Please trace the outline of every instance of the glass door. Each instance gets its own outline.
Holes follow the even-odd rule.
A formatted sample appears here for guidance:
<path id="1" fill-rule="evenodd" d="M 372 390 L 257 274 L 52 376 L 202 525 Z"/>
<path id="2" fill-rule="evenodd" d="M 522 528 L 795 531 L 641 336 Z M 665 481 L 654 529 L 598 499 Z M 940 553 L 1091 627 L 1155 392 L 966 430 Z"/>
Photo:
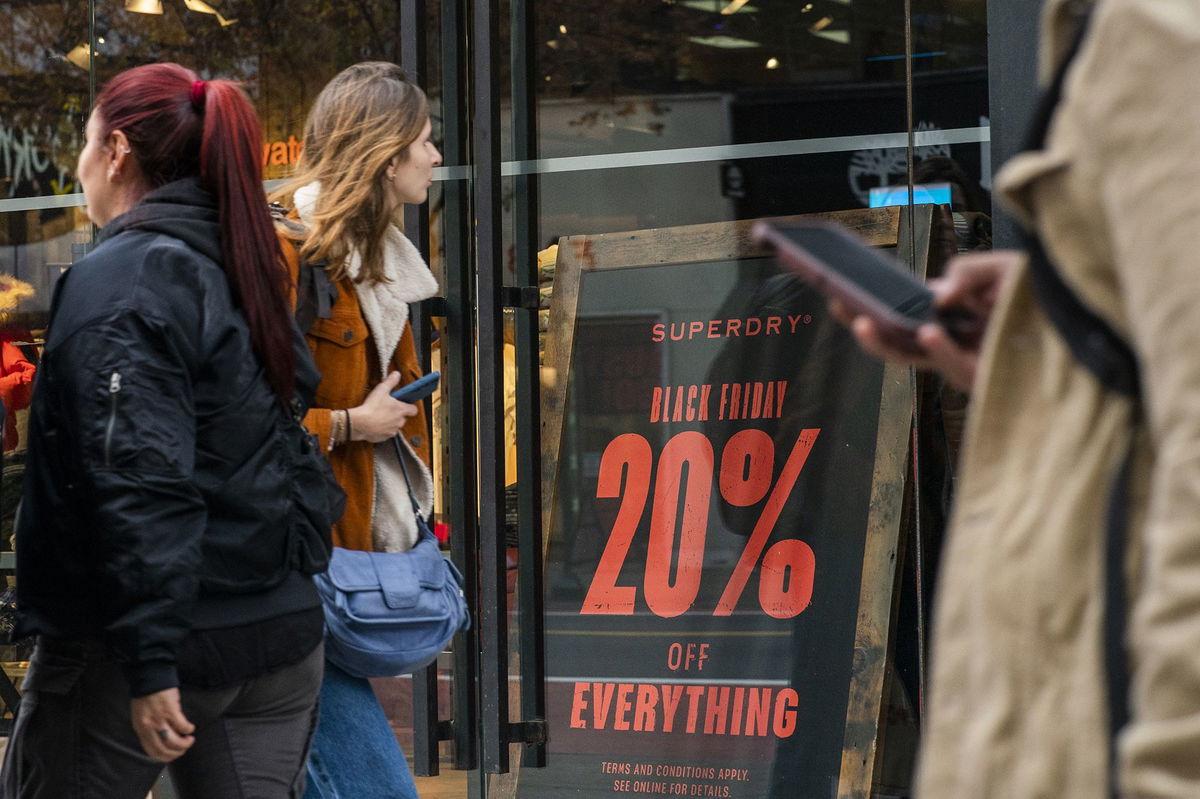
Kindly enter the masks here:
<path id="1" fill-rule="evenodd" d="M 936 477 L 923 484 L 920 455 L 882 435 L 894 412 L 875 374 L 823 317 L 823 304 L 802 292 L 771 294 L 781 276 L 744 246 L 749 230 L 735 223 L 766 217 L 831 214 L 866 233 L 890 219 L 896 237 L 877 239 L 913 269 L 935 269 L 942 255 L 929 242 L 947 228 L 933 206 L 954 205 L 954 181 L 926 180 L 943 157 L 956 161 L 971 181 L 986 181 L 988 144 L 985 6 L 984 2 L 865 0 L 561 3 L 442 4 L 442 84 L 448 96 L 468 85 L 470 156 L 465 232 L 472 246 L 457 313 L 472 345 L 458 354 L 476 381 L 465 393 L 473 398 L 478 470 L 459 496 L 479 499 L 480 778 L 470 784 L 486 796 L 829 796 L 864 778 L 879 796 L 905 793 L 919 724 L 924 605 L 937 533 L 916 531 L 912 507 L 942 500 Z M 887 620 L 896 602 L 902 617 L 877 650 L 864 645 L 854 614 L 873 601 Z M 904 519 L 872 516 L 867 499 L 892 477 L 903 481 Z M 867 570 L 876 525 L 894 525 L 893 569 Z M 740 244 L 684 264 L 677 254 L 709 239 L 742 236 Z M 785 409 L 763 416 L 768 386 L 788 385 Z M 869 740 L 850 732 L 867 707 L 875 708 Z M 903 449 L 889 470 L 879 466 L 883 441 Z M 854 680 L 877 667 L 870 705 Z M 451 31 L 462 49 L 452 72 L 444 39 Z M 913 384 L 908 418 L 929 401 Z M 820 429 L 800 468 L 803 432 Z M 797 324 L 778 338 L 763 332 L 773 318 L 782 326 Z M 465 16 L 448 28 L 450 5 Z"/>
<path id="2" fill-rule="evenodd" d="M 866 663 L 858 626 L 836 625 L 862 607 L 872 519 L 863 492 L 932 467 L 901 458 L 884 476 L 877 465 L 887 406 L 882 373 L 859 361 L 814 297 L 793 285 L 750 242 L 748 219 L 832 213 L 913 268 L 936 267 L 929 241 L 946 204 L 958 247 L 981 245 L 988 229 L 989 122 L 985 0 L 410 0 L 356 2 L 127 0 L 0 2 L 0 70 L 6 85 L 0 132 L 0 341 L 34 367 L 53 283 L 93 238 L 73 176 L 85 115 L 98 86 L 121 69 L 163 59 L 245 83 L 264 122 L 263 162 L 269 187 L 290 175 L 301 149 L 306 108 L 332 74 L 359 60 L 400 62 L 427 91 L 443 161 L 427 207 L 409 210 L 404 229 L 428 257 L 443 294 L 412 309 L 424 365 L 445 375 L 432 417 L 439 518 L 475 609 L 473 627 L 427 672 L 374 684 L 426 797 L 659 796 L 829 796 L 857 778 L 848 753 L 869 752 L 871 782 L 878 795 L 902 795 L 919 724 L 925 586 L 936 561 L 937 529 L 910 535 L 912 507 L 927 522 L 937 516 L 940 482 L 909 479 L 900 492 L 914 493 L 894 554 L 899 571 L 871 573 L 900 616 L 879 664 Z M 19 492 L 23 442 L 21 397 L 6 397 L 5 463 L 0 488 L 0 573 L 11 573 L 10 521 Z M 851 741 L 852 677 L 878 667 L 873 687 L 887 733 Z M 27 653 L 10 647 L 1 659 L 3 703 Z M 909 407 L 927 407 L 935 397 L 916 387 Z"/>

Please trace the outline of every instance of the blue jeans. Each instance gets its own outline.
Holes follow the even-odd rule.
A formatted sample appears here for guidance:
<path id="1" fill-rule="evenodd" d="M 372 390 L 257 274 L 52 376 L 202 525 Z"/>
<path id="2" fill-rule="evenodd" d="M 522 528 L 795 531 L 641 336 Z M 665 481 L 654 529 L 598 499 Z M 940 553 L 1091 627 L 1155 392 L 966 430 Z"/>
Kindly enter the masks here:
<path id="1" fill-rule="evenodd" d="M 308 786 L 303 799 L 417 799 L 417 791 L 404 756 L 370 684 L 366 679 L 352 677 L 327 661 L 320 694 L 319 719 L 307 765 Z"/>

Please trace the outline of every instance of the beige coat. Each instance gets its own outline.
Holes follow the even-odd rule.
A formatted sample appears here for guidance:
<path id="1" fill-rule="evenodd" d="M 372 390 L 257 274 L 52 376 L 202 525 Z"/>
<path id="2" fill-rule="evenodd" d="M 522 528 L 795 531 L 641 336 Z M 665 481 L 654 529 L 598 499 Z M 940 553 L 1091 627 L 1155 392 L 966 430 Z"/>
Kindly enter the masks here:
<path id="1" fill-rule="evenodd" d="M 1133 654 L 1132 721 L 1120 739 L 1121 784 L 1126 797 L 1200 797 L 1200 0 L 1098 0 L 1086 43 L 1072 66 L 1044 151 L 1019 155 L 1000 174 L 997 185 L 1012 209 L 1035 224 L 1068 284 L 1132 343 L 1142 364 L 1145 419 L 1136 424 L 1139 457 L 1128 563 L 1132 609 L 1128 637 Z M 918 796 L 922 799 L 1107 797 L 1108 731 L 1101 649 L 1103 524 L 1109 484 L 1132 425 L 1130 402 L 1105 391 L 1074 360 L 1038 308 L 1024 270 L 1010 282 L 992 321 L 974 396 L 953 527 L 943 565 L 936 613 L 929 713 L 920 765 Z M 1049 0 L 1044 17 L 1043 63 L 1053 64 L 1069 39 L 1080 3 Z"/>

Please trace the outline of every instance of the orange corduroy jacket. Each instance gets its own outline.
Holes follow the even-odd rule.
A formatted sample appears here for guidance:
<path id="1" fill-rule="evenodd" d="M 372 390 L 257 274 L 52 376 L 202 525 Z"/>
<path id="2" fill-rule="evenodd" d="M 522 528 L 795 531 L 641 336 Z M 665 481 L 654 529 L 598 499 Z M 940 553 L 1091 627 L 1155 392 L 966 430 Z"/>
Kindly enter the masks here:
<path id="1" fill-rule="evenodd" d="M 332 411 L 359 406 L 379 380 L 379 355 L 360 308 L 353 281 L 348 277 L 336 282 L 338 296 L 328 319 L 316 319 L 306 336 L 309 349 L 322 376 L 313 405 L 304 420 L 305 427 L 318 437 L 336 478 L 347 494 L 346 512 L 333 529 L 333 545 L 354 550 L 372 550 L 371 522 L 374 497 L 374 444 L 364 441 L 351 441 L 328 448 Z M 402 385 L 421 376 L 411 326 L 407 324 L 391 361 L 389 371 L 399 371 Z M 419 457 L 428 465 L 430 459 L 425 407 L 418 402 L 418 413 L 407 420 L 402 433 Z M 296 246 L 281 237 L 281 243 L 289 271 L 295 284 L 300 264 Z"/>

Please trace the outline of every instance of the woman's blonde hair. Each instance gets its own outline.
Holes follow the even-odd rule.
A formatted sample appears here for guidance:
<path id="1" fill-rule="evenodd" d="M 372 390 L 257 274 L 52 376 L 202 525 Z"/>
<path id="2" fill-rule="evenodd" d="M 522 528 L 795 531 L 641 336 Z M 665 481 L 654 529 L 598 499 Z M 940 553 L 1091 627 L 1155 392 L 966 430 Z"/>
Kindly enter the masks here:
<path id="1" fill-rule="evenodd" d="M 362 267 L 356 279 L 377 282 L 383 279 L 382 242 L 388 226 L 393 223 L 396 209 L 387 206 L 382 177 L 394 157 L 406 158 L 408 147 L 419 137 L 429 116 L 426 97 L 419 87 L 408 81 L 401 67 L 387 62 L 360 62 L 340 72 L 321 90 L 308 115 L 304 131 L 304 146 L 294 177 L 272 197 L 287 204 L 296 190 L 314 181 L 320 182 L 320 193 L 314 213 L 304 219 L 308 230 L 300 251 L 309 262 L 328 261 L 332 279 L 340 279 L 345 275 L 346 259 L 352 250 L 360 252 Z"/>

